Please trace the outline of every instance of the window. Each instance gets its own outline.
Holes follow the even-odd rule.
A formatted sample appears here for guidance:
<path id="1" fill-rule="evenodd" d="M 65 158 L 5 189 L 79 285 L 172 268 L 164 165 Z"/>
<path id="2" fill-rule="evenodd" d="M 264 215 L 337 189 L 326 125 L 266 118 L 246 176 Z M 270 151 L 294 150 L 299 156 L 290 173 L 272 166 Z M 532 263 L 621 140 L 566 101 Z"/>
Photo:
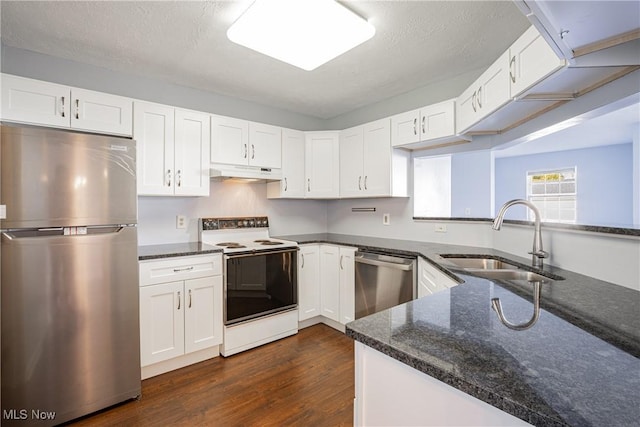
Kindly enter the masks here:
<path id="1" fill-rule="evenodd" d="M 527 172 L 527 198 L 531 202 L 539 209 L 542 221 L 564 223 L 576 223 L 577 201 L 577 188 L 576 167 L 562 169 L 532 172 Z M 533 213 L 529 211 L 529 220 L 533 220 Z"/>
<path id="2" fill-rule="evenodd" d="M 414 217 L 451 217 L 451 156 L 442 156 L 440 157 L 419 157 L 414 159 Z"/>

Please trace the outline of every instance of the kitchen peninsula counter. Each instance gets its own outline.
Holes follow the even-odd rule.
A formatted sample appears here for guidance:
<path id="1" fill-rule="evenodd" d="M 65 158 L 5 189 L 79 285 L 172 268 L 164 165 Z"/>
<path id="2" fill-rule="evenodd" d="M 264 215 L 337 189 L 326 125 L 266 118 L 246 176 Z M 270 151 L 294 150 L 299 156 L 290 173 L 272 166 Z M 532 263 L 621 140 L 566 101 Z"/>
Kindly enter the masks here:
<path id="1" fill-rule="evenodd" d="M 484 255 L 529 265 L 529 260 L 492 249 L 422 242 L 332 234 L 281 236 L 301 243 L 324 243 L 354 246 L 371 251 L 422 257 L 446 274 L 462 283 L 449 289 L 357 320 L 346 325 L 346 333 L 356 341 L 520 419 L 538 426 L 634 425 L 640 416 L 640 292 L 551 266 L 545 266 L 544 271 L 566 279 L 542 284 L 540 318 L 530 329 L 522 331 L 511 330 L 502 324 L 491 308 L 491 298 L 500 298 L 507 319 L 515 324 L 527 321 L 533 314 L 532 285 L 484 279 L 458 269 L 440 254 L 453 254 L 465 256 Z"/>

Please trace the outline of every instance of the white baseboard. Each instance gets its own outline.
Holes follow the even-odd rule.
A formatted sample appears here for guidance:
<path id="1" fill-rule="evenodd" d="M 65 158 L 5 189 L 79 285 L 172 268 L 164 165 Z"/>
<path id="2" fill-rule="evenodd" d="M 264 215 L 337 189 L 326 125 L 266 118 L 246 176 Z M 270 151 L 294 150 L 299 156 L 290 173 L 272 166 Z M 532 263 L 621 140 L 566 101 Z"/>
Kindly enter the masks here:
<path id="1" fill-rule="evenodd" d="M 191 353 L 147 366 L 141 367 L 141 377 L 143 380 L 149 378 L 174 370 L 178 369 L 197 363 L 216 357 L 220 355 L 219 346 L 215 346 L 208 348 Z"/>

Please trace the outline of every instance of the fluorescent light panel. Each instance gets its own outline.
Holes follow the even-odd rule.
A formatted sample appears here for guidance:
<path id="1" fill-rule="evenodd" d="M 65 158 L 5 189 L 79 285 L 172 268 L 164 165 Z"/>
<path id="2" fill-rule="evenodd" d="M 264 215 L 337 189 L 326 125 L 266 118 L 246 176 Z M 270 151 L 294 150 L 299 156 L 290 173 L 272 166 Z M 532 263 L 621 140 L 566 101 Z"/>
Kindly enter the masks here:
<path id="1" fill-rule="evenodd" d="M 375 35 L 375 28 L 368 22 L 333 0 L 256 0 L 227 31 L 227 36 L 231 41 L 305 70 L 310 71 L 359 45 Z"/>

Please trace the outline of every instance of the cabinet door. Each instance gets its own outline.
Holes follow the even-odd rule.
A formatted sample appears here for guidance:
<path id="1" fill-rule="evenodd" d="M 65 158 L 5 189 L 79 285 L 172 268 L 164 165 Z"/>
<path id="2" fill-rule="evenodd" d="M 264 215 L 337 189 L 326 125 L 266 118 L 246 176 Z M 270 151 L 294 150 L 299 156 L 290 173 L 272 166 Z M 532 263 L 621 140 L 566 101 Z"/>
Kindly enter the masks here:
<path id="1" fill-rule="evenodd" d="M 280 197 L 293 198 L 300 198 L 304 197 L 305 191 L 305 137 L 304 132 L 287 129 L 282 129 L 282 179 L 279 184 L 280 186 Z"/>
<path id="2" fill-rule="evenodd" d="M 321 315 L 337 322 L 340 322 L 340 285 L 339 256 L 339 247 L 330 245 L 320 245 L 320 278 L 321 282 L 320 289 L 320 297 Z"/>
<path id="3" fill-rule="evenodd" d="M 282 133 L 282 128 L 264 124 L 249 122 L 249 164 L 255 166 L 267 168 L 281 168 L 282 162 L 281 155 Z"/>
<path id="4" fill-rule="evenodd" d="M 71 127 L 77 129 L 85 130 L 103 133 L 108 133 L 131 136 L 132 132 L 133 103 L 132 99 L 93 91 L 73 88 L 71 91 Z"/>
<path id="5" fill-rule="evenodd" d="M 478 116 L 477 97 L 477 90 L 476 81 L 474 84 L 468 88 L 457 98 L 455 103 L 456 107 L 456 132 L 459 134 L 463 133 L 473 125 L 476 121 Z"/>
<path id="6" fill-rule="evenodd" d="M 391 142 L 393 146 L 398 146 L 418 142 L 420 139 L 419 126 L 420 114 L 419 110 L 414 110 L 408 112 L 396 115 L 391 118 L 391 127 L 392 131 Z"/>
<path id="7" fill-rule="evenodd" d="M 363 170 L 364 174 L 363 181 L 363 186 L 364 194 L 369 197 L 391 196 L 391 154 L 390 131 L 390 123 L 389 119 L 383 119 L 364 125 L 364 140 L 363 161 L 364 165 Z"/>
<path id="8" fill-rule="evenodd" d="M 305 174 L 306 178 L 305 187 L 305 196 L 311 198 L 337 198 L 339 194 L 339 149 L 338 132 L 313 132 L 306 134 L 305 155 Z"/>
<path id="9" fill-rule="evenodd" d="M 361 126 L 340 131 L 339 150 L 339 161 L 340 165 L 339 180 L 339 191 L 340 197 L 362 197 L 364 188 L 363 184 L 364 178 L 363 169 L 364 153 L 363 149 L 364 139 L 364 128 Z"/>
<path id="10" fill-rule="evenodd" d="M 510 47 L 509 75 L 511 87 L 510 92 L 512 98 L 515 98 L 536 84 L 566 65 L 565 60 L 558 57 L 533 25 Z"/>
<path id="11" fill-rule="evenodd" d="M 47 126 L 64 127 L 70 127 L 70 87 L 40 81 L 6 74 L 1 74 L 2 110 L 2 119 L 9 121 L 38 124 Z"/>
<path id="12" fill-rule="evenodd" d="M 217 276 L 184 281 L 185 329 L 185 354 L 221 344 L 223 335 L 223 311 L 222 276 Z"/>
<path id="13" fill-rule="evenodd" d="M 421 109 L 420 127 L 421 141 L 425 141 L 455 135 L 455 99 L 451 99 L 443 102 L 427 106 Z"/>
<path id="14" fill-rule="evenodd" d="M 140 288 L 141 365 L 145 366 L 176 357 L 184 354 L 184 305 L 183 282 L 170 282 L 157 285 L 145 286 Z"/>
<path id="15" fill-rule="evenodd" d="M 320 315 L 320 276 L 319 249 L 319 245 L 309 245 L 305 246 L 301 246 L 298 255 L 298 303 L 299 321 L 301 321 Z"/>
<path id="16" fill-rule="evenodd" d="M 418 282 L 417 297 L 420 298 L 424 296 L 432 294 L 457 285 L 457 282 L 443 273 L 433 266 L 427 261 L 420 257 L 418 257 Z"/>
<path id="17" fill-rule="evenodd" d="M 342 247 L 339 250 L 339 274 L 340 290 L 339 294 L 340 316 L 340 323 L 345 324 L 355 320 L 355 256 L 356 248 Z"/>
<path id="18" fill-rule="evenodd" d="M 175 148 L 174 152 L 175 158 L 174 163 L 176 171 L 175 180 L 175 194 L 187 196 L 208 196 L 210 185 L 209 173 L 210 145 L 210 118 L 208 114 L 191 111 L 175 109 Z"/>
<path id="19" fill-rule="evenodd" d="M 134 128 L 133 137 L 136 141 L 137 155 L 137 190 L 139 195 L 173 195 L 175 174 L 174 163 L 174 109 L 167 106 L 135 101 L 134 106 Z"/>
<path id="20" fill-rule="evenodd" d="M 479 86 L 477 94 L 477 102 L 479 115 L 477 119 L 479 120 L 489 115 L 510 101 L 509 59 L 509 53 L 506 52 L 484 72 L 479 79 Z"/>
<path id="21" fill-rule="evenodd" d="M 211 159 L 211 163 L 219 163 L 239 165 L 247 165 L 249 153 L 249 126 L 247 121 L 221 116 L 211 116 L 211 148 L 210 153 Z"/>

